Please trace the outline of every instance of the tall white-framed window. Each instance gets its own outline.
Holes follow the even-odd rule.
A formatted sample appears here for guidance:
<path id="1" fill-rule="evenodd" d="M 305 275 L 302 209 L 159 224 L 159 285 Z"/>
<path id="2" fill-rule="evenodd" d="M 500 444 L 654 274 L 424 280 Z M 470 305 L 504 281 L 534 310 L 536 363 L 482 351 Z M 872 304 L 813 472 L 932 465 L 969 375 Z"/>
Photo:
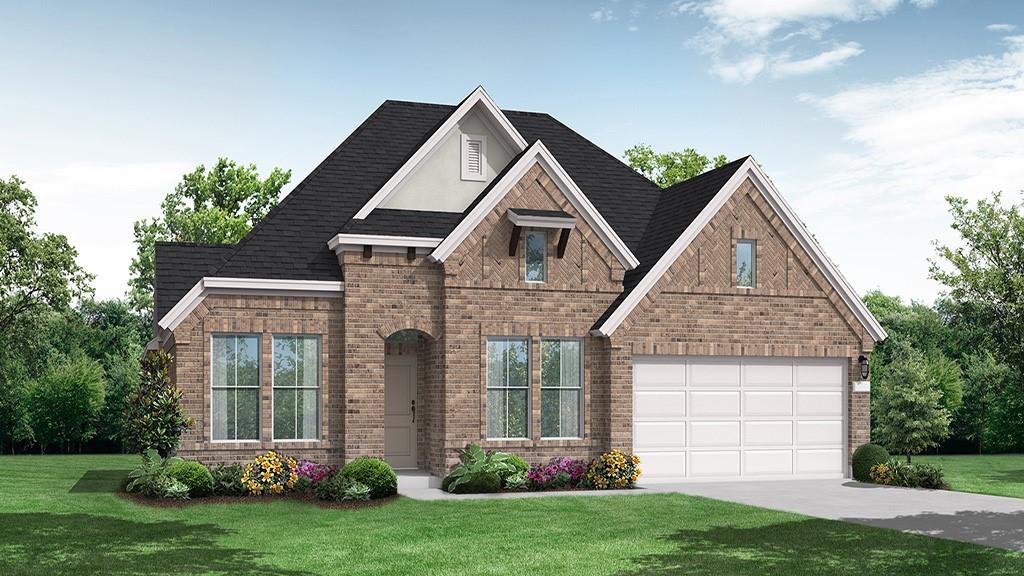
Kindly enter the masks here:
<path id="1" fill-rule="evenodd" d="M 486 181 L 486 160 L 487 140 L 485 135 L 481 135 L 461 134 L 461 180 Z"/>
<path id="2" fill-rule="evenodd" d="M 735 261 L 736 283 L 736 287 L 741 287 L 752 288 L 756 286 L 756 242 L 753 240 L 737 240 L 735 249 L 736 257 Z"/>
<path id="3" fill-rule="evenodd" d="M 583 364 L 582 341 L 575 339 L 542 339 L 541 347 L 541 438 L 582 438 L 583 406 Z"/>
<path id="4" fill-rule="evenodd" d="M 526 233 L 525 248 L 525 261 L 526 267 L 525 278 L 526 282 L 537 283 L 542 283 L 546 281 L 547 232 L 543 230 L 531 230 Z"/>
<path id="5" fill-rule="evenodd" d="M 530 341 L 526 338 L 490 338 L 487 342 L 487 437 L 492 438 L 529 438 L 529 405 Z"/>
<path id="6" fill-rule="evenodd" d="M 213 441 L 245 441 L 260 440 L 260 337 L 256 335 L 236 334 L 213 334 L 211 344 L 211 432 Z"/>
<path id="7" fill-rule="evenodd" d="M 320 405 L 321 359 L 320 338 L 316 336 L 292 335 L 273 335 L 273 439 L 278 440 L 315 440 L 319 438 L 320 422 Z"/>

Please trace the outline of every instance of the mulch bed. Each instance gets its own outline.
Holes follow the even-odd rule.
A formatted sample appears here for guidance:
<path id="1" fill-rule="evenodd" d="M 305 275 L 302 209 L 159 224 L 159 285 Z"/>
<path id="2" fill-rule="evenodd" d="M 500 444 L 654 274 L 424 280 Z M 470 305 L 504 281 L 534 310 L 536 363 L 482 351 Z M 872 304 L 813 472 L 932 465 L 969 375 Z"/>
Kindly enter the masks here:
<path id="1" fill-rule="evenodd" d="M 239 504 L 262 503 L 270 501 L 296 501 L 331 509 L 352 509 L 377 507 L 390 503 L 397 499 L 398 495 L 366 501 L 346 501 L 334 502 L 317 500 L 312 492 L 306 493 L 295 493 L 272 496 L 212 496 L 200 498 L 183 500 L 159 499 L 118 491 L 117 494 L 121 499 L 145 506 L 160 508 L 185 508 L 195 506 L 225 504 Z"/>

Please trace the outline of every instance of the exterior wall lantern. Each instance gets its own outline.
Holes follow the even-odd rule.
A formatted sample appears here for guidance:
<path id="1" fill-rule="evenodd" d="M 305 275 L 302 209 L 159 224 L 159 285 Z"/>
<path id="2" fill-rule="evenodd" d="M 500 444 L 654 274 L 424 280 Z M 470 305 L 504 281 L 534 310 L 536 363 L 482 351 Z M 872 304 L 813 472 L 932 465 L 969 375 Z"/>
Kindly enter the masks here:
<path id="1" fill-rule="evenodd" d="M 859 360 L 861 380 L 867 380 L 869 376 L 869 363 L 868 358 L 864 355 L 860 355 L 858 359 Z"/>

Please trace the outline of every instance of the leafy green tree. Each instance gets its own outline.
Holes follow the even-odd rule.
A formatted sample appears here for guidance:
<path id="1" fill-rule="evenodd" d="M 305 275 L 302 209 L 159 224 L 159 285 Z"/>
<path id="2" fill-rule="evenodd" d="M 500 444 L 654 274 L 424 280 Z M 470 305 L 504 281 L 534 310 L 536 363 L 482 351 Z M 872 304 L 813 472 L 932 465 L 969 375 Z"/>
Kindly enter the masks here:
<path id="1" fill-rule="evenodd" d="M 993 405 L 998 398 L 1001 391 L 1010 385 L 1012 378 L 1012 370 L 1008 365 L 998 362 L 990 352 L 985 351 L 967 357 L 963 373 L 964 390 L 962 407 L 953 423 L 953 435 L 976 444 L 980 454 L 988 447 L 988 441 L 993 434 L 992 424 L 990 420 Z M 996 436 L 1007 437 L 1006 433 L 1000 433 Z"/>
<path id="2" fill-rule="evenodd" d="M 129 401 L 124 416 L 124 440 L 129 450 L 144 454 L 150 450 L 155 450 L 164 458 L 174 453 L 179 445 L 181 435 L 192 426 L 192 419 L 186 416 L 181 404 L 182 390 L 173 384 L 170 377 L 170 366 L 173 359 L 165 350 L 147 352 L 141 363 L 142 381 Z"/>
<path id="3" fill-rule="evenodd" d="M 26 401 L 28 390 L 28 377 L 27 370 L 20 359 L 9 357 L 0 357 L 0 451 L 8 450 L 13 454 L 17 444 L 31 440 L 32 432 L 28 421 L 26 409 Z"/>
<path id="4" fill-rule="evenodd" d="M 266 178 L 261 178 L 255 165 L 241 165 L 225 158 L 219 158 L 216 164 L 208 170 L 203 164 L 184 176 L 173 192 L 166 196 L 161 207 L 161 217 L 134 222 L 134 232 L 137 254 L 130 265 L 129 300 L 133 309 L 145 316 L 153 311 L 154 247 L 157 241 L 171 241 L 227 244 L 236 243 L 277 204 L 281 190 L 291 179 L 291 171 L 274 168 Z"/>
<path id="5" fill-rule="evenodd" d="M 661 188 L 665 188 L 703 173 L 712 167 L 717 168 L 727 163 L 727 159 L 723 154 L 710 158 L 691 148 L 686 148 L 682 151 L 656 152 L 650 145 L 641 143 L 627 149 L 624 153 L 628 165 L 638 172 L 654 182 Z"/>
<path id="6" fill-rule="evenodd" d="M 959 364 L 941 353 L 935 353 L 925 357 L 927 379 L 942 393 L 941 404 L 952 417 L 959 411 L 963 403 L 963 392 L 962 371 Z"/>
<path id="7" fill-rule="evenodd" d="M 63 235 L 36 232 L 35 213 L 37 202 L 31 191 L 14 175 L 7 180 L 0 179 L 0 345 L 18 340 L 21 332 L 32 329 L 31 322 L 26 321 L 33 313 L 46 309 L 65 310 L 74 298 L 89 291 L 90 276 L 76 263 L 77 252 Z"/>
<path id="8" fill-rule="evenodd" d="M 936 244 L 939 259 L 931 261 L 930 275 L 948 288 L 949 299 L 968 307 L 987 328 L 1000 354 L 1019 372 L 1024 370 L 1024 296 L 1024 220 L 1020 205 L 1004 205 L 1000 193 L 995 193 L 989 198 L 979 200 L 973 209 L 965 198 L 947 197 L 953 222 L 952 227 L 961 237 L 960 245 L 955 247 Z"/>
<path id="9" fill-rule="evenodd" d="M 872 411 L 875 415 L 877 425 L 874 431 L 880 441 L 890 452 L 905 454 L 909 463 L 912 455 L 937 446 L 949 433 L 950 414 L 942 404 L 942 392 L 929 380 L 926 361 L 920 352 L 908 347 L 900 351 L 883 373 L 878 377 L 872 404 Z"/>
<path id="10" fill-rule="evenodd" d="M 80 355 L 52 368 L 30 385 L 26 401 L 27 417 L 35 438 L 42 452 L 48 445 L 59 444 L 67 450 L 73 443 L 79 446 L 94 435 L 97 419 L 103 406 L 104 394 L 103 370 L 99 363 Z"/>

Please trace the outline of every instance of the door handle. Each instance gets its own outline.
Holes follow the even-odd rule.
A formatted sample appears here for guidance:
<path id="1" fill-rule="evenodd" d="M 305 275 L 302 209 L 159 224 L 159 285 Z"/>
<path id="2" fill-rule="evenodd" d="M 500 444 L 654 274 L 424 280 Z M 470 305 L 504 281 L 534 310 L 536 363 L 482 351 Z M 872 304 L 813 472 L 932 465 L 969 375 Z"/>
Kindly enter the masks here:
<path id="1" fill-rule="evenodd" d="M 416 422 L 416 411 L 415 400 L 411 400 L 411 406 L 412 422 Z"/>

